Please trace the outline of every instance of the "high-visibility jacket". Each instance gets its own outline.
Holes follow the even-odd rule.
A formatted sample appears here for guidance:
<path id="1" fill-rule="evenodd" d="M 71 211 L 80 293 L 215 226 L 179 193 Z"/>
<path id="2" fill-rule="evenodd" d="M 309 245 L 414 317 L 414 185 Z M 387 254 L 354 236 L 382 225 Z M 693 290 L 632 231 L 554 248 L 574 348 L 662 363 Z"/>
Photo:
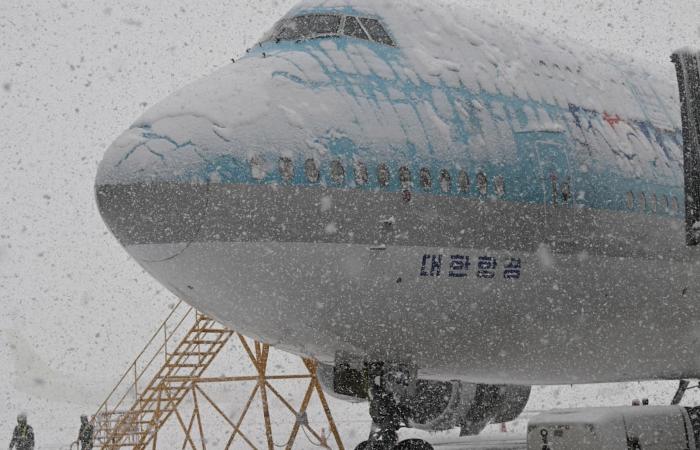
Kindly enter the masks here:
<path id="1" fill-rule="evenodd" d="M 17 425 L 14 430 L 12 439 L 10 445 L 11 449 L 15 448 L 17 450 L 34 450 L 35 437 L 34 435 L 33 428 L 26 424 L 24 425 Z"/>

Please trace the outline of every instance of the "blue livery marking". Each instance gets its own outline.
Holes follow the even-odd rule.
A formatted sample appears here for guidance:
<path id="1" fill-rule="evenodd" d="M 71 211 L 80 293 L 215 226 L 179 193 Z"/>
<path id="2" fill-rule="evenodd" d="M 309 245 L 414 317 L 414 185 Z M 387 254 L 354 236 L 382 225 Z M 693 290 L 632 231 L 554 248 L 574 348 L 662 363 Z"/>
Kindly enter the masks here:
<path id="1" fill-rule="evenodd" d="M 443 261 L 449 261 L 449 267 L 448 278 L 463 278 L 468 277 L 470 269 L 472 265 L 470 256 L 464 255 L 450 255 L 449 258 L 441 254 L 426 254 L 422 256 L 420 273 L 420 277 L 432 277 L 437 278 L 443 276 Z M 478 256 L 477 263 L 476 278 L 491 280 L 497 278 L 499 264 L 497 257 L 487 256 Z M 504 266 L 503 274 L 503 278 L 507 280 L 520 280 L 522 272 L 522 259 L 510 257 L 503 261 L 507 261 Z"/>

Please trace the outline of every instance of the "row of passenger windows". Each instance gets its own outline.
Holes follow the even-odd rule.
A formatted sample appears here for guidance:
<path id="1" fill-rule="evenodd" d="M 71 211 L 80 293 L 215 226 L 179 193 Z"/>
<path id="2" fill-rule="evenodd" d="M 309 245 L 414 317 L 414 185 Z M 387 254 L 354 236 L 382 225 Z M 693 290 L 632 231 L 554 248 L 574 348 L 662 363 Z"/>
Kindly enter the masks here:
<path id="1" fill-rule="evenodd" d="M 635 210 L 657 212 L 661 208 L 665 208 L 665 210 L 675 213 L 679 212 L 679 202 L 676 196 L 670 197 L 666 195 L 658 196 L 654 192 L 648 196 L 644 192 L 640 192 L 636 195 L 632 192 L 628 192 L 626 198 L 627 208 L 630 210 Z"/>
<path id="2" fill-rule="evenodd" d="M 395 43 L 379 20 L 373 18 L 359 17 L 331 14 L 309 14 L 281 20 L 274 28 L 270 35 L 263 39 L 263 41 L 299 40 L 318 39 L 316 38 L 346 36 L 371 41 L 390 46 L 395 46 Z"/>
<path id="3" fill-rule="evenodd" d="M 436 179 L 430 168 L 421 168 L 418 174 L 418 184 L 422 189 L 427 191 L 432 190 L 434 185 L 438 186 L 443 193 L 450 193 L 454 188 L 455 181 L 458 192 L 466 193 L 470 191 L 471 185 L 471 180 L 466 170 L 459 170 L 456 174 L 456 180 L 453 179 L 453 172 L 447 169 L 440 170 Z M 367 185 L 370 181 L 370 170 L 364 162 L 358 161 L 353 164 L 353 174 L 349 175 L 346 168 L 340 160 L 334 160 L 330 162 L 329 180 L 336 185 L 344 185 L 349 177 L 353 177 L 356 185 L 361 186 Z M 394 174 L 388 164 L 382 163 L 376 166 L 373 174 L 378 185 L 383 188 L 387 188 L 390 184 Z M 316 159 L 307 159 L 304 164 L 304 176 L 309 183 L 317 183 L 321 182 L 321 172 Z M 289 158 L 283 157 L 278 160 L 278 171 L 283 181 L 290 182 L 295 176 L 295 169 L 293 161 Z M 396 174 L 400 185 L 402 189 L 410 189 L 414 184 L 413 172 L 406 166 L 401 166 Z M 260 157 L 254 157 L 251 161 L 252 177 L 261 181 L 265 176 L 265 161 Z M 476 186 L 479 193 L 483 195 L 487 195 L 489 188 L 489 179 L 483 171 L 479 171 L 476 176 Z M 493 181 L 493 188 L 496 195 L 501 196 L 505 195 L 505 179 L 501 176 L 496 176 Z"/>
<path id="4" fill-rule="evenodd" d="M 660 207 L 675 213 L 679 211 L 679 203 L 677 198 L 664 195 L 660 197 L 655 194 L 649 196 L 641 191 L 637 196 L 632 192 L 627 192 L 627 209 L 656 212 Z M 432 170 L 424 167 L 418 171 L 418 184 L 422 190 L 431 191 L 435 183 L 443 193 L 453 192 L 454 187 L 453 172 L 447 169 L 441 169 L 435 180 Z M 330 164 L 329 178 L 331 182 L 337 185 L 345 185 L 350 176 L 341 160 L 333 160 Z M 558 184 L 556 178 L 552 178 L 552 203 L 556 205 L 560 196 L 563 203 L 568 203 L 572 198 L 571 186 L 568 181 Z M 370 181 L 370 170 L 364 162 L 356 161 L 352 166 L 355 185 L 362 186 L 367 185 Z M 280 176 L 284 182 L 291 182 L 295 176 L 295 167 L 293 161 L 285 156 L 278 159 L 278 169 Z M 374 178 L 379 186 L 383 188 L 389 187 L 393 174 L 388 164 L 380 163 L 374 171 Z M 307 159 L 304 164 L 304 178 L 311 183 L 319 183 L 321 179 L 321 171 L 316 159 Z M 251 159 L 251 173 L 254 179 L 261 180 L 265 178 L 267 173 L 265 169 L 266 161 L 261 156 L 256 156 Z M 397 173 L 399 183 L 402 189 L 411 189 L 414 185 L 414 179 L 411 170 L 406 166 L 401 166 Z M 456 172 L 456 190 L 461 193 L 466 193 L 470 191 L 472 182 L 467 172 L 463 169 Z M 479 171 L 476 176 L 476 189 L 482 195 L 487 195 L 489 191 L 489 179 L 483 171 Z M 500 197 L 505 195 L 506 191 L 504 176 L 496 176 L 493 180 L 493 192 Z"/>

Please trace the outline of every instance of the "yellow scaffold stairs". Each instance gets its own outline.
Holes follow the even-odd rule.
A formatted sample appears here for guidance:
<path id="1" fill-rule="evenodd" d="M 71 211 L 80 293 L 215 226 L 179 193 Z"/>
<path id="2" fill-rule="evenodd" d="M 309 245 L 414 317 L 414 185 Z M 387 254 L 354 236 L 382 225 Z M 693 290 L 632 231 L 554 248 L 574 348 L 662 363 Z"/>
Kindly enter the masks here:
<path id="1" fill-rule="evenodd" d="M 271 348 L 267 345 L 244 337 L 180 302 L 162 324 L 93 417 L 96 447 L 103 450 L 177 448 L 195 450 L 245 448 L 272 450 L 276 447 L 292 449 L 302 433 L 306 440 L 298 448 L 344 449 L 328 404 L 316 375 L 317 364 L 313 361 L 302 359 L 302 374 L 273 374 L 270 368 Z M 297 408 L 288 397 L 294 389 L 289 383 L 305 383 L 295 390 L 304 397 Z M 244 396 L 229 398 L 232 384 L 248 389 Z M 231 370 L 239 371 L 243 362 L 251 368 L 251 375 L 228 376 Z M 226 397 L 223 402 L 211 389 L 226 384 Z M 217 370 L 217 376 L 205 377 L 205 372 Z M 283 389 L 273 383 L 288 382 Z M 312 402 L 320 412 L 312 413 Z M 288 364 L 275 364 L 276 369 Z M 253 414 L 256 408 L 261 414 Z"/>

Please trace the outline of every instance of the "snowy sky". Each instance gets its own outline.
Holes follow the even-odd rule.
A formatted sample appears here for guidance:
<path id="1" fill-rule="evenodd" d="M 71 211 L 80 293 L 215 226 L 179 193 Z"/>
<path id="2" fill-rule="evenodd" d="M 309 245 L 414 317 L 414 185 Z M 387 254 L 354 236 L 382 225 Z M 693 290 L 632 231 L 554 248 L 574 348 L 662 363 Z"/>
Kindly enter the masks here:
<path id="1" fill-rule="evenodd" d="M 220 67 L 249 47 L 295 2 L 283 0 L 256 0 L 204 1 L 4 0 L 0 2 L 0 279 L 0 300 L 5 314 L 0 315 L 0 399 L 5 406 L 0 414 L 0 444 L 18 410 L 31 412 L 43 436 L 52 435 L 51 445 L 71 442 L 75 433 L 73 426 L 82 411 L 92 412 L 175 300 L 140 269 L 115 242 L 102 223 L 94 203 L 93 182 L 96 168 L 107 145 L 147 108 L 177 88 Z M 566 35 L 598 47 L 620 52 L 673 74 L 668 56 L 675 47 L 700 46 L 700 2 L 696 0 L 622 0 L 605 2 L 586 0 L 469 0 L 461 3 L 526 22 L 559 37 Z M 41 448 L 53 448 L 45 437 Z M 56 422 L 55 417 L 70 418 Z"/>

